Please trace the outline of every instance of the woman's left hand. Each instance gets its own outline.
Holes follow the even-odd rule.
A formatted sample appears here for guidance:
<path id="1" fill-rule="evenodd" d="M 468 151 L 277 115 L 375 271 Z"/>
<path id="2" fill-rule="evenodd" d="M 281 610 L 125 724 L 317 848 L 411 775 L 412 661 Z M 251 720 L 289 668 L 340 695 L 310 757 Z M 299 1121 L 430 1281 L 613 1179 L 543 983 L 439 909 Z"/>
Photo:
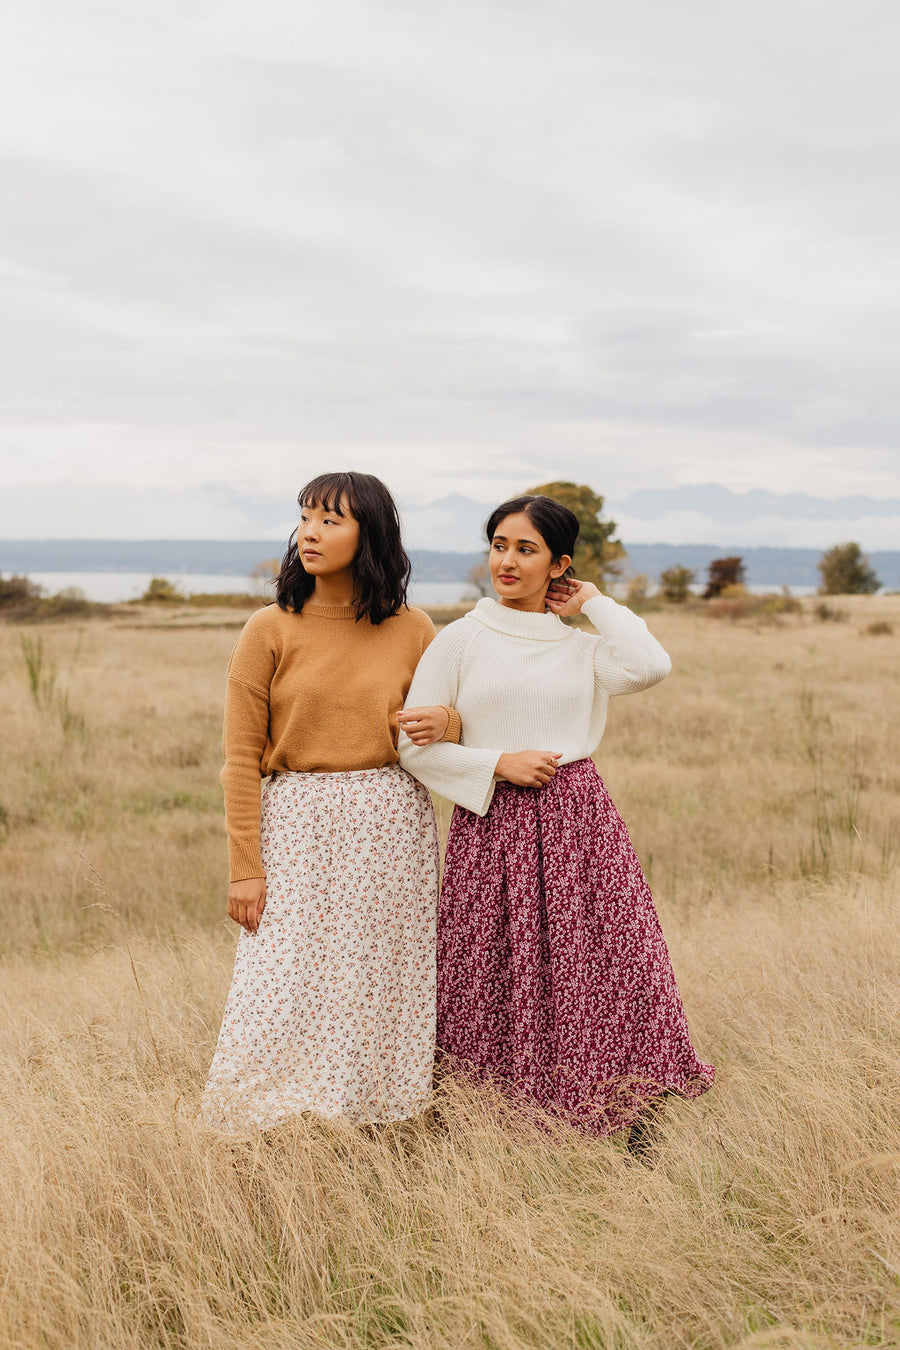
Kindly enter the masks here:
<path id="1" fill-rule="evenodd" d="M 580 582 L 574 578 L 560 578 L 551 582 L 546 593 L 545 602 L 548 609 L 560 616 L 567 616 L 579 613 L 587 600 L 601 594 L 596 585 L 588 582 Z"/>
<path id="2" fill-rule="evenodd" d="M 448 710 L 440 705 L 403 709 L 398 715 L 399 725 L 413 743 L 418 746 L 424 746 L 440 741 L 448 729 L 450 718 Z"/>

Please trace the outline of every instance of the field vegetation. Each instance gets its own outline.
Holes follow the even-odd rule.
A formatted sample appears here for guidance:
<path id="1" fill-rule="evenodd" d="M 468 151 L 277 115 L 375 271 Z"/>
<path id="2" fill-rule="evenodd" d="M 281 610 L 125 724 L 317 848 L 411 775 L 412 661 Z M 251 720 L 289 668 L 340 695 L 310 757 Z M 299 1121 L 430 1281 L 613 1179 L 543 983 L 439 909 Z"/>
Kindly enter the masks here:
<path id="1" fill-rule="evenodd" d="M 900 1345 L 900 939 L 898 895 L 900 748 L 895 710 L 900 597 L 841 597 L 839 622 L 823 622 L 811 603 L 781 614 L 673 606 L 649 617 L 674 659 L 674 674 L 655 691 L 614 702 L 598 763 L 626 819 L 654 889 L 699 1052 L 718 1066 L 717 1087 L 698 1103 L 670 1105 L 652 1168 L 629 1160 L 619 1138 L 599 1142 L 516 1118 L 490 1097 L 445 1082 L 436 1115 L 378 1132 L 304 1119 L 259 1138 L 227 1138 L 197 1125 L 196 1108 L 218 1029 L 236 936 L 224 913 L 224 842 L 218 778 L 223 673 L 241 613 L 156 605 L 63 622 L 0 624 L 0 849 L 5 915 L 0 981 L 0 1346 L 26 1350 L 263 1350 L 414 1347 L 418 1350 L 737 1350 Z"/>

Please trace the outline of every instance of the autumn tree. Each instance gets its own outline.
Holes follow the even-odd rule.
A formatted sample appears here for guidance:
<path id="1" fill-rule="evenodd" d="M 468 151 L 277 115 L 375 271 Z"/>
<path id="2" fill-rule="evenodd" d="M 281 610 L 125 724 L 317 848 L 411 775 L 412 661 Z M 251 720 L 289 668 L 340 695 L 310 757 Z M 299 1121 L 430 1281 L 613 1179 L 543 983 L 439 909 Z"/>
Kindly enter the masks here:
<path id="1" fill-rule="evenodd" d="M 708 566 L 707 584 L 703 594 L 703 599 L 713 598 L 721 594 L 727 587 L 742 586 L 745 580 L 745 568 L 742 558 L 738 556 L 728 556 L 711 561 Z"/>
<path id="2" fill-rule="evenodd" d="M 867 557 L 856 542 L 849 542 L 844 544 L 836 545 L 824 553 L 817 566 L 822 578 L 819 588 L 819 594 L 872 594 L 880 588 L 881 583 L 870 565 Z"/>
<path id="3" fill-rule="evenodd" d="M 615 521 L 603 518 L 604 498 L 588 486 L 566 481 L 554 481 L 528 489 L 528 493 L 550 497 L 570 509 L 579 520 L 580 530 L 573 561 L 574 572 L 580 580 L 591 581 L 604 590 L 609 578 L 619 572 L 618 560 L 625 556 L 625 548 L 616 535 L 617 526 Z"/>

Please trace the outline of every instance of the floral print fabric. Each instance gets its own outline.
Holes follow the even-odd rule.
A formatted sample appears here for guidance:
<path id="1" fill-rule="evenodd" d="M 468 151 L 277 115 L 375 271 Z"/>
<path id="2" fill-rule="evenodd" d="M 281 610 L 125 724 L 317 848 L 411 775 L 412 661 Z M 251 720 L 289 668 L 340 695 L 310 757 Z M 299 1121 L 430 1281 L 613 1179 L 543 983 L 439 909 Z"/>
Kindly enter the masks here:
<path id="1" fill-rule="evenodd" d="M 668 1091 L 692 1098 L 710 1088 L 715 1069 L 699 1060 L 693 1048 L 665 942 L 650 892 L 624 824 L 591 760 L 581 760 L 561 767 L 542 789 L 499 783 L 486 817 L 456 807 L 448 841 L 438 921 L 438 1047 L 451 1063 L 498 1084 L 599 1135 L 622 1128 L 635 1118 L 646 1101 Z"/>
<path id="2" fill-rule="evenodd" d="M 428 792 L 397 764 L 385 768 L 342 773 L 284 773 L 271 778 L 263 788 L 261 847 L 267 878 L 267 904 L 255 936 L 241 930 L 231 987 L 200 1113 L 208 1123 L 227 1129 L 266 1128 L 304 1110 L 357 1123 L 407 1118 L 426 1107 L 432 1082 L 435 1005 L 435 929 L 438 883 L 438 838 Z"/>

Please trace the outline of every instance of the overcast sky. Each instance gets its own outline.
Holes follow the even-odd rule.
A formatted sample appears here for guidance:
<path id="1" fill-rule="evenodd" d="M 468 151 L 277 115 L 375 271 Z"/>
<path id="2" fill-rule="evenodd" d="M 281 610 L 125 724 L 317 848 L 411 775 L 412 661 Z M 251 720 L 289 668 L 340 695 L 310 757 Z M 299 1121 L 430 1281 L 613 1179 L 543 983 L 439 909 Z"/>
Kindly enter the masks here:
<path id="1" fill-rule="evenodd" d="M 548 477 L 590 482 L 616 508 L 638 490 L 705 484 L 832 497 L 900 498 L 900 7 L 895 0 L 757 0 L 751 5 L 718 0 L 453 0 L 327 0 L 178 0 L 11 0 L 0 29 L 1 535 L 221 536 L 281 528 L 303 479 L 328 467 L 377 471 L 411 507 L 455 493 L 486 503 Z M 900 547 L 900 517 L 861 516 L 882 521 L 865 546 Z M 776 513 L 784 544 L 810 542 L 803 529 Z"/>

